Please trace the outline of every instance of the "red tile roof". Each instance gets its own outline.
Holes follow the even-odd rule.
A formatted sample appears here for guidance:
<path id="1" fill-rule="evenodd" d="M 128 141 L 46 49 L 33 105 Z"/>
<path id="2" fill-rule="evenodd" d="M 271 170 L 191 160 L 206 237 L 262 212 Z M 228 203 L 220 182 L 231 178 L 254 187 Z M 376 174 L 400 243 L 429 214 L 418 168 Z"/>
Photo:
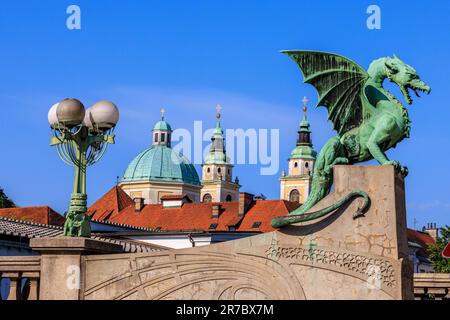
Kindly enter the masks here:
<path id="1" fill-rule="evenodd" d="M 211 223 L 217 223 L 216 231 L 229 231 L 228 226 L 234 226 L 236 231 L 251 231 L 268 232 L 274 230 L 271 226 L 271 218 L 281 215 L 284 215 L 298 207 L 299 203 L 294 203 L 282 200 L 255 200 L 243 218 L 239 214 L 239 202 L 224 202 L 220 203 L 221 207 L 219 218 L 212 218 L 212 206 L 219 203 L 186 203 L 180 208 L 165 208 L 160 204 L 152 204 L 146 205 L 138 212 L 136 212 L 133 202 L 130 198 L 129 205 L 120 210 L 114 209 L 118 206 L 116 198 L 111 196 L 111 189 L 107 194 L 97 201 L 88 211 L 93 219 L 98 219 L 102 216 L 107 215 L 105 219 L 112 222 L 136 226 L 154 228 L 159 228 L 165 231 L 198 230 L 208 231 Z M 262 222 L 258 228 L 251 228 L 255 222 Z M 115 192 L 120 192 L 120 187 L 115 187 L 118 191 Z"/>
<path id="2" fill-rule="evenodd" d="M 411 229 L 407 229 L 407 237 L 408 241 L 414 242 L 418 244 L 423 248 L 419 249 L 418 252 L 421 256 L 428 257 L 427 246 L 430 244 L 434 244 L 435 240 L 427 233 Z"/>
<path id="3" fill-rule="evenodd" d="M 8 218 L 18 220 L 50 225 L 63 226 L 65 221 L 64 217 L 51 208 L 47 206 L 34 206 L 32 207 L 28 207 L 6 208 L 0 209 L 0 217 Z"/>
<path id="4" fill-rule="evenodd" d="M 189 197 L 187 195 L 183 194 L 179 195 L 165 195 L 161 197 L 161 200 L 182 200 L 186 198 L 189 201 L 191 201 Z"/>
<path id="5" fill-rule="evenodd" d="M 114 186 L 113 188 L 108 191 L 105 195 L 98 200 L 89 208 L 87 212 L 91 217 L 93 219 L 101 221 L 103 220 L 107 220 L 113 215 L 117 214 L 124 209 L 129 206 L 134 205 L 134 201 L 118 186 Z"/>

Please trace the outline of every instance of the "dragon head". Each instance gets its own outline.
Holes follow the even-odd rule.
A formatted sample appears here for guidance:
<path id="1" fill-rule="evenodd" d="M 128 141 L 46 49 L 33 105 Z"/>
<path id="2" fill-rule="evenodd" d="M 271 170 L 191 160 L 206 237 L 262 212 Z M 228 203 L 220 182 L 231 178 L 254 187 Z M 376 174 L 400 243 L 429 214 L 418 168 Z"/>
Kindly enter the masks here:
<path id="1" fill-rule="evenodd" d="M 404 62 L 396 56 L 394 54 L 394 58 L 387 57 L 385 61 L 385 65 L 388 79 L 398 85 L 408 104 L 412 104 L 413 101 L 410 95 L 409 89 L 415 93 L 417 97 L 420 97 L 419 91 L 430 93 L 432 89 L 424 83 L 420 78 L 414 68 Z"/>

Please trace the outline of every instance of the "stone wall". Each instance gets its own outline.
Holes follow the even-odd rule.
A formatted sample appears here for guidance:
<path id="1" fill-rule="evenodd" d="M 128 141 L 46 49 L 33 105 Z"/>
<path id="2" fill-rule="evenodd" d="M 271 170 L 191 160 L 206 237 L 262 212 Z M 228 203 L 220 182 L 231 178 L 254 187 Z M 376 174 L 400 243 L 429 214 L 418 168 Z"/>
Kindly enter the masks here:
<path id="1" fill-rule="evenodd" d="M 406 220 L 404 186 L 403 180 L 394 170 L 393 166 L 335 166 L 334 191 L 314 207 L 312 211 L 327 206 L 353 190 L 365 190 L 371 198 L 371 205 L 365 216 L 356 219 L 352 216 L 359 204 L 359 199 L 336 212 L 317 221 L 290 226 L 277 231 L 247 238 L 207 246 L 148 254 L 81 255 L 82 284 L 79 293 L 79 299 L 325 299 L 413 299 L 412 268 L 407 257 Z"/>

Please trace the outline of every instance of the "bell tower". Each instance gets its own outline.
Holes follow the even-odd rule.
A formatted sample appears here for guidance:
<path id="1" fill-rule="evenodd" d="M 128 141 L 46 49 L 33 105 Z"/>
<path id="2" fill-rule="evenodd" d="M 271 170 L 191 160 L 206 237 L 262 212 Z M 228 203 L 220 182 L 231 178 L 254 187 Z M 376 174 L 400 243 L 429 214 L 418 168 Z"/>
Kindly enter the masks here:
<path id="1" fill-rule="evenodd" d="M 170 126 L 164 119 L 164 115 L 166 111 L 163 107 L 160 111 L 161 113 L 161 121 L 157 122 L 152 131 L 152 135 L 153 139 L 152 141 L 152 145 L 157 146 L 166 146 L 170 148 L 171 146 L 171 136 L 172 130 Z"/>
<path id="2" fill-rule="evenodd" d="M 286 200 L 294 202 L 305 203 L 310 191 L 314 167 L 317 153 L 312 146 L 310 125 L 307 119 L 307 105 L 308 100 L 304 96 L 303 101 L 303 117 L 300 123 L 299 128 L 296 146 L 291 153 L 291 156 L 288 161 L 288 173 L 284 169 L 280 181 L 280 199 Z"/>
<path id="3" fill-rule="evenodd" d="M 237 177 L 234 182 L 232 181 L 233 175 L 232 171 L 233 167 L 229 159 L 226 155 L 225 142 L 220 122 L 221 114 L 221 106 L 217 104 L 216 111 L 216 125 L 211 139 L 212 143 L 209 151 L 205 158 L 202 168 L 202 183 L 203 187 L 201 191 L 201 202 L 208 202 L 239 201 L 239 181 Z"/>

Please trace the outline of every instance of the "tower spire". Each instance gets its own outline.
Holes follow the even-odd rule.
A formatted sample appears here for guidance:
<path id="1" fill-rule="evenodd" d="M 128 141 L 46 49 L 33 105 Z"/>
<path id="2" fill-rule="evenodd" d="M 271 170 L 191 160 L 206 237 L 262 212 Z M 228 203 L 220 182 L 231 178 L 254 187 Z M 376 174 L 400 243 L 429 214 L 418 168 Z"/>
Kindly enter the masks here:
<path id="1" fill-rule="evenodd" d="M 166 112 L 166 109 L 164 108 L 162 108 L 160 109 L 161 117 L 162 122 L 164 120 L 164 116 Z"/>
<path id="2" fill-rule="evenodd" d="M 310 125 L 307 119 L 307 114 L 306 116 L 307 108 L 307 104 L 308 100 L 305 95 L 302 101 L 303 103 L 303 117 L 300 123 L 299 127 L 297 143 L 297 146 L 305 145 L 309 146 L 313 146 L 312 145 L 310 134 L 311 133 L 310 129 Z"/>
<path id="3" fill-rule="evenodd" d="M 306 115 L 307 109 L 307 105 L 306 105 L 308 101 L 307 97 L 305 95 L 302 100 L 303 104 L 303 110 L 305 117 Z"/>
<path id="4" fill-rule="evenodd" d="M 219 104 L 217 104 L 216 107 L 216 127 L 219 128 L 220 126 L 220 122 L 222 106 Z"/>

